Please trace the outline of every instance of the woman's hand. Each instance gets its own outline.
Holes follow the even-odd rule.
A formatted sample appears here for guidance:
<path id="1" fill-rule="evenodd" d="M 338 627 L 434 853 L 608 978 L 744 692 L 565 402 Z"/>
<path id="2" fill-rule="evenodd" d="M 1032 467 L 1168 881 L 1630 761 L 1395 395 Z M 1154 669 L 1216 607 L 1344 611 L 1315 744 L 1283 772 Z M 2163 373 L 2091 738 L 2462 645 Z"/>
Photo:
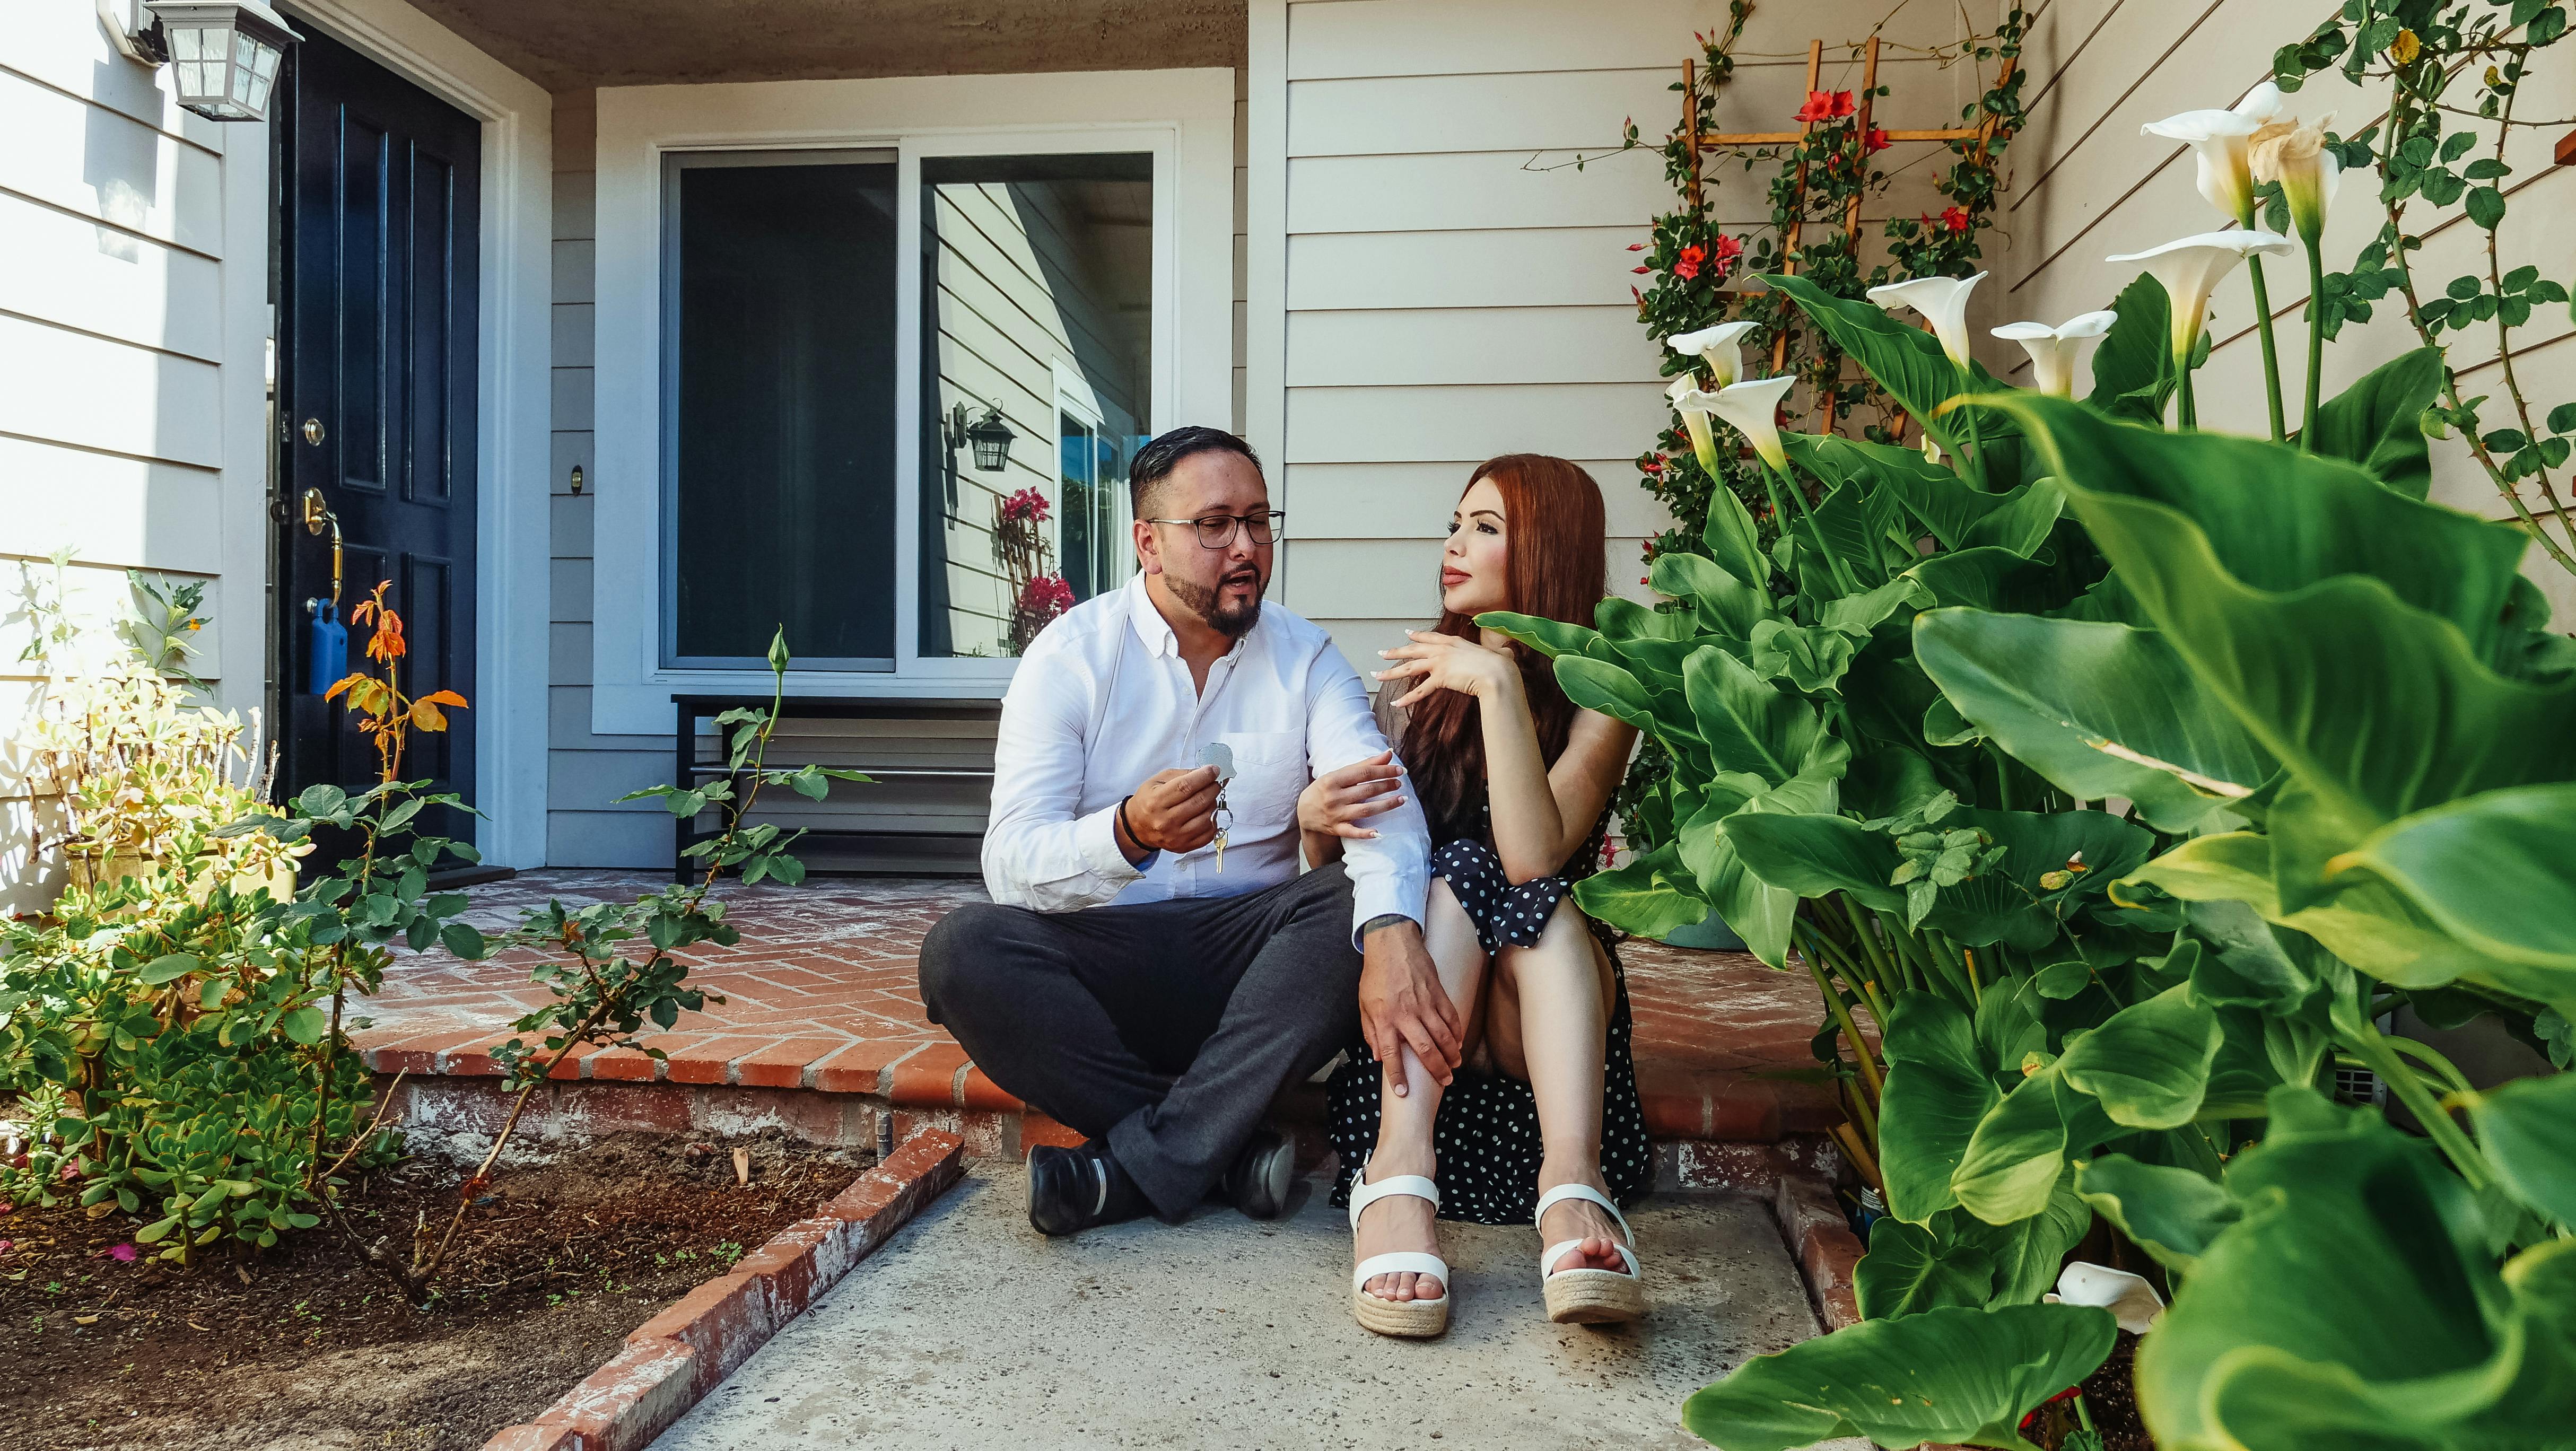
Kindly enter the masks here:
<path id="1" fill-rule="evenodd" d="M 1298 824 L 1303 833 L 1354 839 L 1374 839 L 1380 834 L 1357 823 L 1403 805 L 1405 797 L 1394 793 L 1401 777 L 1391 750 L 1317 777 L 1301 794 L 1298 801 Z"/>
<path id="2" fill-rule="evenodd" d="M 1409 644 L 1379 652 L 1397 664 L 1375 674 L 1379 681 L 1389 683 L 1409 679 L 1415 682 L 1409 691 L 1393 703 L 1399 708 L 1409 706 L 1436 690 L 1449 689 L 1487 700 L 1519 683 L 1517 665 L 1506 655 L 1486 647 L 1478 641 L 1431 631 L 1407 631 Z"/>

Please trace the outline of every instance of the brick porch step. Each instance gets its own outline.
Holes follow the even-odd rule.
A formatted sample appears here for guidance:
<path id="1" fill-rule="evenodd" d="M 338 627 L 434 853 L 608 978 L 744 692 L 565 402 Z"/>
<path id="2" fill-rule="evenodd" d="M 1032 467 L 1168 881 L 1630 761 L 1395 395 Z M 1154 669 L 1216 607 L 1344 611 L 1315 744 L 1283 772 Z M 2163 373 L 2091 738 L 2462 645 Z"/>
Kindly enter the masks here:
<path id="1" fill-rule="evenodd" d="M 663 1059 L 627 1049 L 580 1052 L 557 1067 L 558 1086 L 532 1103 L 540 1133 L 549 1118 L 600 1128 L 773 1119 L 841 1139 L 873 1138 L 879 1117 L 890 1114 L 897 1137 L 927 1126 L 963 1133 L 973 1154 L 1016 1154 L 1033 1142 L 1073 1142 L 1076 1136 L 1000 1089 L 920 1009 L 915 966 L 921 939 L 942 914 L 983 895 L 973 884 L 939 879 L 820 880 L 799 888 L 730 888 L 723 892 L 741 943 L 699 952 L 691 981 L 726 998 L 646 1041 Z M 1651 1137 L 1666 1145 L 1770 1144 L 1820 1132 L 1840 1118 L 1808 1048 L 1816 1016 L 1811 982 L 1766 968 L 1748 955 L 1686 951 L 1643 942 L 1623 946 L 1641 1096 Z M 491 1117 L 499 1097 L 477 1081 L 498 1075 L 490 1050 L 508 1039 L 507 1022 L 547 999 L 527 981 L 527 953 L 467 964 L 437 951 L 400 959 L 365 1010 L 372 1022 L 352 1036 L 377 1075 L 408 1074 L 406 1119 L 465 1128 Z M 624 899 L 665 883 L 644 873 L 544 871 L 476 889 L 470 919 L 489 932 L 514 924 L 522 906 Z M 1308 1088 L 1283 1103 L 1292 1121 L 1320 1124 L 1321 1095 Z"/>

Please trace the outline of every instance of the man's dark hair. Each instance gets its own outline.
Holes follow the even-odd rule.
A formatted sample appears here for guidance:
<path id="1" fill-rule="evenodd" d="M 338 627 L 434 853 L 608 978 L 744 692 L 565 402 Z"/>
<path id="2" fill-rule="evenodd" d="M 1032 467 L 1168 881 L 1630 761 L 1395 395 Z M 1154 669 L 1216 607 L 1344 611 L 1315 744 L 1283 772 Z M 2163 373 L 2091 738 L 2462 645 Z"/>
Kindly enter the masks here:
<path id="1" fill-rule="evenodd" d="M 1134 518 L 1154 517 L 1160 506 L 1156 501 L 1164 482 L 1183 460 L 1195 454 L 1220 451 L 1241 455 L 1259 469 L 1261 463 L 1252 447 L 1243 438 L 1218 428 L 1188 425 L 1164 433 L 1148 441 L 1136 454 L 1130 468 L 1131 507 Z"/>

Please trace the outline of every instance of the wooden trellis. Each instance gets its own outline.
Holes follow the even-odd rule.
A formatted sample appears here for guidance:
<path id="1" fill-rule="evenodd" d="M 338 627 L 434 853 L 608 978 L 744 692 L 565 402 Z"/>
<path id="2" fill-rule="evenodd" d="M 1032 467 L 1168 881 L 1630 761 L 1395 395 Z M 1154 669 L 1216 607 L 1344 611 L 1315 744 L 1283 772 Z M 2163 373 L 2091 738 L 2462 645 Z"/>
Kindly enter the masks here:
<path id="1" fill-rule="evenodd" d="M 1685 59 L 1683 67 L 1684 130 L 1688 143 L 1687 198 L 1695 213 L 1703 206 L 1699 156 L 1704 152 L 1738 147 L 1800 144 L 1811 136 L 1815 122 L 1802 122 L 1797 131 L 1703 134 L 1699 131 L 1695 59 Z M 1971 156 L 1981 162 L 1993 140 L 1998 118 L 1987 113 L 1973 125 L 1949 128 L 1893 130 L 1884 133 L 1889 144 L 1973 142 Z M 1865 149 L 1871 123 L 1881 46 L 1881 38 L 1873 34 L 1867 42 L 1854 132 Z M 1807 162 L 1801 159 L 1795 172 L 1795 195 L 1783 244 L 1783 271 L 1794 274 L 1804 217 Z M 1805 92 L 1812 96 L 1819 88 L 1824 40 L 1811 40 L 1805 74 Z M 1846 236 L 1858 234 L 1861 196 L 1857 190 L 1847 201 L 1843 222 Z M 1772 369 L 1776 373 L 1785 363 L 1787 340 L 1784 332 L 1773 339 Z M 1993 86 L 2001 88 L 2013 74 L 2015 57 L 2004 57 Z M 1826 431 L 1833 431 L 1832 404 L 1828 400 Z"/>

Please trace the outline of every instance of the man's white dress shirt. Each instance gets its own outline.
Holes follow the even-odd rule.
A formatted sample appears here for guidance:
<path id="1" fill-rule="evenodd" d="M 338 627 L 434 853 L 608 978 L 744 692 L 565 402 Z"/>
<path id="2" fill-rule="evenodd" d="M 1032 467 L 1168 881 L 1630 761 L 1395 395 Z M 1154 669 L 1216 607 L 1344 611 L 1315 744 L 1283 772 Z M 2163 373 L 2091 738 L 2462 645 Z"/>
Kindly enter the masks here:
<path id="1" fill-rule="evenodd" d="M 1046 627 L 1030 645 L 1006 694 L 998 734 L 992 809 L 981 861 L 993 900 L 1048 912 L 1179 898 L 1244 894 L 1283 884 L 1300 869 L 1296 799 L 1313 776 L 1374 756 L 1388 748 L 1359 677 L 1321 628 L 1275 605 L 1264 604 L 1255 627 L 1210 668 L 1203 693 L 1139 574 L 1118 591 L 1084 602 Z M 1132 866 L 1117 844 L 1113 817 L 1122 799 L 1162 769 L 1193 769 L 1209 741 L 1230 747 L 1236 772 L 1225 793 L 1231 824 L 1221 873 L 1213 846 L 1186 853 L 1159 852 Z M 1429 843 L 1425 821 L 1408 778 L 1400 786 L 1407 804 L 1369 820 L 1377 838 L 1346 840 L 1344 859 L 1355 893 L 1354 928 L 1387 913 L 1421 921 L 1427 892 Z"/>

